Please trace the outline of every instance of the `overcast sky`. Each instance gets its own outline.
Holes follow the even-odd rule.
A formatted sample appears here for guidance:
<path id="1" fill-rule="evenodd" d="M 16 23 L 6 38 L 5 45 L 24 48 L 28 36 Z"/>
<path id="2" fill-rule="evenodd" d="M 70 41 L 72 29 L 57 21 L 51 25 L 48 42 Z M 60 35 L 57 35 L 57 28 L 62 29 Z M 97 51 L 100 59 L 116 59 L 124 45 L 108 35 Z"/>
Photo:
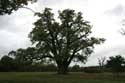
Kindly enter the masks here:
<path id="1" fill-rule="evenodd" d="M 95 52 L 89 57 L 88 62 L 84 65 L 97 65 L 98 63 L 98 58 L 106 56 L 104 57 L 107 57 L 112 56 L 120 54 L 124 56 L 125 56 L 125 36 L 122 36 L 119 32 L 120 28 L 123 28 L 122 24 L 122 20 L 125 19 L 125 0 L 38 0 L 38 2 L 32 5 L 27 6 L 38 12 L 42 11 L 45 7 L 49 7 L 53 9 L 53 11 L 57 16 L 57 11 L 60 10 L 68 8 L 83 12 L 83 16 L 85 20 L 90 21 L 93 26 L 92 30 L 93 32 L 93 34 L 91 35 L 98 37 L 102 37 L 106 39 L 105 43 L 101 45 L 95 46 Z M 31 45 L 31 44 L 28 37 L 29 32 L 32 30 L 33 26 L 33 22 L 37 21 L 36 20 L 36 16 L 35 18 L 33 12 L 30 11 L 25 9 L 19 9 L 18 11 L 13 13 L 14 14 L 8 15 L 0 16 L 0 54 L 3 55 L 8 53 L 9 51 L 18 49 L 19 48 L 25 48 Z"/>

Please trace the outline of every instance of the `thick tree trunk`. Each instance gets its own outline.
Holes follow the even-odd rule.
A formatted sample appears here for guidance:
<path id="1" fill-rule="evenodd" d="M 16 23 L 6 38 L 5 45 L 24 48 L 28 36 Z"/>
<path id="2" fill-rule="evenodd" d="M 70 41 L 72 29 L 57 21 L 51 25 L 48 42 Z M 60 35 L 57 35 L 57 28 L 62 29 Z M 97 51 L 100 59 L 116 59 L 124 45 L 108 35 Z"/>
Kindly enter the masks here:
<path id="1" fill-rule="evenodd" d="M 62 65 L 58 65 L 58 74 L 65 74 L 63 75 L 68 74 L 68 65 L 64 64 Z"/>

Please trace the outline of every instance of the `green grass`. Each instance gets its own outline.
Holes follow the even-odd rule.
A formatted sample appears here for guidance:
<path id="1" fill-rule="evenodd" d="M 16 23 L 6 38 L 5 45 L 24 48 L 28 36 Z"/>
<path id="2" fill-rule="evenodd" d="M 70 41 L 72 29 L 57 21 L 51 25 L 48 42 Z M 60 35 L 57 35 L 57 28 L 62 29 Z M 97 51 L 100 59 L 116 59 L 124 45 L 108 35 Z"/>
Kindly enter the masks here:
<path id="1" fill-rule="evenodd" d="M 56 73 L 46 72 L 1 72 L 0 75 L 0 83 L 125 83 L 125 76 L 123 75 L 122 77 L 115 79 L 113 78 L 112 74 L 106 74 L 108 73 L 100 74 L 93 74 L 77 73 L 71 73 L 68 75 L 57 75 Z"/>

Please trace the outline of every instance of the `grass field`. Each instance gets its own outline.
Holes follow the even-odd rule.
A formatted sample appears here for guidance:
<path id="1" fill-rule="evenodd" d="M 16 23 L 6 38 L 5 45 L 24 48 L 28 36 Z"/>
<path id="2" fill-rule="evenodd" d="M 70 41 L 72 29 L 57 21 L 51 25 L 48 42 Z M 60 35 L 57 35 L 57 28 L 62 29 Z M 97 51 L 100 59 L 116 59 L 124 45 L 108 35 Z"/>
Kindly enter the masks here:
<path id="1" fill-rule="evenodd" d="M 125 83 L 125 77 L 124 75 L 119 78 L 115 79 L 113 78 L 112 74 L 106 74 L 108 73 L 100 74 L 93 74 L 77 73 L 71 73 L 68 75 L 57 75 L 56 73 L 44 72 L 1 72 L 0 75 L 0 83 Z"/>

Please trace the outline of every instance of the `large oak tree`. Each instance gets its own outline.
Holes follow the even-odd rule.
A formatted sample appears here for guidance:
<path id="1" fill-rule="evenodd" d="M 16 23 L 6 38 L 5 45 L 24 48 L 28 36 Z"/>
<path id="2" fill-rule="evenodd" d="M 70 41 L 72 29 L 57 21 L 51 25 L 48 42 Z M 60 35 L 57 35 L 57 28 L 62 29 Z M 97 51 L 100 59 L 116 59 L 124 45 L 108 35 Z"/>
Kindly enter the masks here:
<path id="1" fill-rule="evenodd" d="M 54 18 L 54 14 L 52 13 L 50 8 L 45 8 L 45 9 L 42 13 L 38 13 L 36 14 L 39 18 L 34 24 L 35 27 L 33 29 L 30 33 L 29 36 L 33 44 L 37 46 L 36 47 L 40 56 L 42 56 L 42 58 L 50 58 L 56 62 L 58 69 L 58 73 L 61 74 L 66 74 L 68 71 L 68 67 L 73 60 L 78 61 L 85 62 L 87 59 L 88 55 L 90 55 L 93 51 L 94 45 L 102 43 L 104 40 L 103 38 L 99 38 L 91 37 L 90 34 L 92 33 L 91 28 L 92 28 L 89 22 L 84 20 L 81 12 L 75 13 L 75 11 L 74 10 L 66 9 L 62 11 L 59 11 L 58 21 Z"/>

